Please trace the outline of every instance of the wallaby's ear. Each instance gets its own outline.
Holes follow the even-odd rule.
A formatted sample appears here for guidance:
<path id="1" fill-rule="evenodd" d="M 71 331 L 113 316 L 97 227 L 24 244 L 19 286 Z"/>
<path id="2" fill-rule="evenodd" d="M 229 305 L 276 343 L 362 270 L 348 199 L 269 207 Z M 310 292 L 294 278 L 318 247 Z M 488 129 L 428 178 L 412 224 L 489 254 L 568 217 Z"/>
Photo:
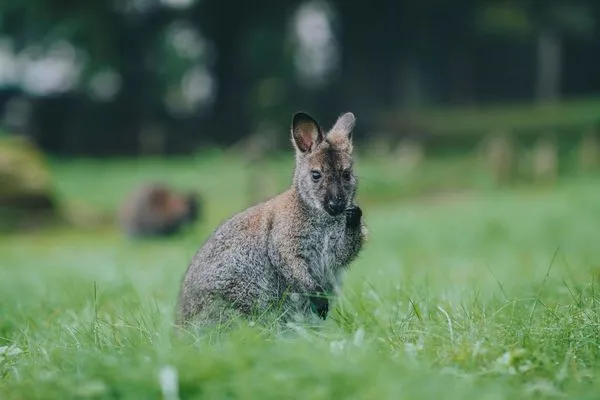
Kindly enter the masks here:
<path id="1" fill-rule="evenodd" d="M 315 148 L 323 139 L 323 132 L 318 122 L 305 112 L 298 112 L 294 114 L 292 121 L 292 136 L 294 145 L 300 152 L 305 153 Z"/>
<path id="2" fill-rule="evenodd" d="M 356 120 L 356 118 L 352 112 L 346 112 L 338 118 L 336 122 L 328 134 L 328 141 L 334 145 L 338 147 L 346 147 L 348 151 L 352 151 L 352 135 Z"/>

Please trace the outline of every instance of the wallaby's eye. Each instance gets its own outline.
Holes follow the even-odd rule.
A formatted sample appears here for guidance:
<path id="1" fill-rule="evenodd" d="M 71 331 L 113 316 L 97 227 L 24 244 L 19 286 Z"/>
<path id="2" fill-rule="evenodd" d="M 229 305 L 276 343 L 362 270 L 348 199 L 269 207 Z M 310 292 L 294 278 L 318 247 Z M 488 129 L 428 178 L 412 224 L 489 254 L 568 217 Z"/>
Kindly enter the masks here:
<path id="1" fill-rule="evenodd" d="M 350 170 L 344 170 L 342 174 L 343 179 L 347 180 L 347 181 L 351 180 L 352 176 Z"/>
<path id="2" fill-rule="evenodd" d="M 312 170 L 311 172 L 311 176 L 314 181 L 318 181 L 321 177 L 321 172 L 317 170 Z"/>

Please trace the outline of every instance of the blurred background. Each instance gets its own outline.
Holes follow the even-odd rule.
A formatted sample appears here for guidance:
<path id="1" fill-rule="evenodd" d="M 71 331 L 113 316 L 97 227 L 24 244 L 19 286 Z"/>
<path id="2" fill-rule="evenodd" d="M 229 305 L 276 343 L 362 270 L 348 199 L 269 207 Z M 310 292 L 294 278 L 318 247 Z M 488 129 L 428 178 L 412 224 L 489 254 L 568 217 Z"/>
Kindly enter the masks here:
<path id="1" fill-rule="evenodd" d="M 406 195 L 519 183 L 552 182 L 561 175 L 594 172 L 598 162 L 597 130 L 600 123 L 600 4 L 596 1 L 394 1 L 390 0 L 346 1 L 265 0 L 261 2 L 202 0 L 115 0 L 111 1 L 25 0 L 0 4 L 0 158 L 0 205 L 11 212 L 2 214 L 4 225 L 17 209 L 46 210 L 62 198 L 69 214 L 87 215 L 75 202 L 113 214 L 128 192 L 142 182 L 157 178 L 205 194 L 203 198 L 243 198 L 230 208 L 248 204 L 278 192 L 289 184 L 292 164 L 289 125 L 293 111 L 308 111 L 328 129 L 340 113 L 350 110 L 357 115 L 356 148 L 365 161 L 362 172 L 367 200 L 397 199 Z M 224 182 L 239 189 L 231 193 L 219 192 Z M 286 168 L 270 163 L 279 156 Z"/>
<path id="2" fill-rule="evenodd" d="M 415 393 L 414 399 L 455 389 L 455 398 L 486 398 L 504 392 L 520 399 L 592 392 L 599 384 L 588 385 L 599 370 L 600 206 L 600 0 L 366 0 L 4 0 L 0 2 L 0 391 L 2 399 L 111 397 L 159 398 L 158 372 L 171 363 L 180 371 L 182 397 L 242 398 L 398 398 L 398 394 Z M 300 330 L 280 341 L 242 333 L 223 346 L 204 346 L 218 341 L 176 341 L 171 329 L 181 278 L 198 247 L 222 220 L 291 186 L 294 160 L 289 128 L 294 111 L 307 111 L 328 130 L 339 115 L 350 110 L 358 117 L 354 134 L 355 170 L 359 177 L 358 199 L 371 239 L 344 279 L 343 298 L 328 329 L 314 334 Z"/>

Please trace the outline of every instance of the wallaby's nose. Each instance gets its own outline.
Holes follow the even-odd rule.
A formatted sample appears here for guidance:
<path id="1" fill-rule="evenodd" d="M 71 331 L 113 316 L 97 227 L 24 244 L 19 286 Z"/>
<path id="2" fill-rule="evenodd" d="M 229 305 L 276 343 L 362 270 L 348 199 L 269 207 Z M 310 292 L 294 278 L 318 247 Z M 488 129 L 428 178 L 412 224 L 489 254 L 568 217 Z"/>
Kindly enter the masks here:
<path id="1" fill-rule="evenodd" d="M 327 203 L 328 212 L 333 215 L 337 215 L 341 213 L 344 209 L 346 204 L 339 199 L 330 199 Z"/>

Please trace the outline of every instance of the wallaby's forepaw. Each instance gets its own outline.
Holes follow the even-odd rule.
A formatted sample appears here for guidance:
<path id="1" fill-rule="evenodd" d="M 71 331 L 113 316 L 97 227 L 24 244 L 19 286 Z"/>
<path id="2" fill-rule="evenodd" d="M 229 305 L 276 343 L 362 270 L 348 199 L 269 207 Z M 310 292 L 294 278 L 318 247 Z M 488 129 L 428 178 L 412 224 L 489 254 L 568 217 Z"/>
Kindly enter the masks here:
<path id="1" fill-rule="evenodd" d="M 346 209 L 345 211 L 347 224 L 349 228 L 354 229 L 358 228 L 360 225 L 361 220 L 362 216 L 362 210 L 357 206 L 353 206 L 351 207 Z"/>
<path id="2" fill-rule="evenodd" d="M 329 309 L 329 303 L 328 298 L 324 289 L 318 284 L 316 290 L 314 294 L 310 296 L 310 304 L 312 311 L 316 313 L 321 319 L 326 319 Z"/>
<path id="3" fill-rule="evenodd" d="M 314 312 L 322 319 L 326 319 L 329 309 L 329 302 L 327 298 L 322 294 L 320 295 L 311 297 L 311 307 Z"/>

